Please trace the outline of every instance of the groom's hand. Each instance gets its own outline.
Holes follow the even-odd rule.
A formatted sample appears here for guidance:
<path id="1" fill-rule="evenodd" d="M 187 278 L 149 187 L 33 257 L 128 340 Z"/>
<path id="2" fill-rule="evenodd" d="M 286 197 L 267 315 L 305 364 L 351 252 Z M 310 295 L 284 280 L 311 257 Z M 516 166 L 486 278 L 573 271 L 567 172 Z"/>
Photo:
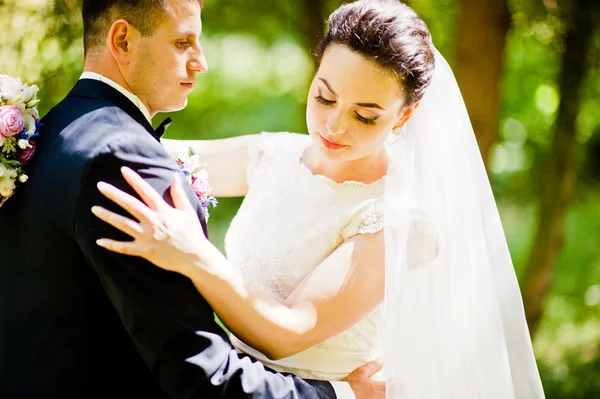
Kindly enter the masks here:
<path id="1" fill-rule="evenodd" d="M 381 369 L 384 365 L 379 361 L 375 360 L 367 363 L 356 369 L 345 378 L 344 381 L 348 382 L 354 393 L 357 399 L 385 399 L 386 393 L 385 382 L 372 380 L 371 377 Z"/>

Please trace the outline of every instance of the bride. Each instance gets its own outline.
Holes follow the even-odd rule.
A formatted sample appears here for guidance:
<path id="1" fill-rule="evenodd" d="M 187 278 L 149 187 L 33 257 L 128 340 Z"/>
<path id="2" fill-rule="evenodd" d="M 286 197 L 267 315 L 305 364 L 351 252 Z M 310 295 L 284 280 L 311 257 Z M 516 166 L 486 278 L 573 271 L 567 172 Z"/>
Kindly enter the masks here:
<path id="1" fill-rule="evenodd" d="M 383 379 L 387 381 L 388 397 L 423 398 L 501 398 L 536 399 L 544 396 L 525 320 L 521 297 L 498 213 L 465 106 L 450 67 L 432 45 L 426 25 L 409 7 L 395 0 L 360 0 L 342 6 L 329 17 L 327 33 L 318 52 L 319 67 L 309 91 L 306 117 L 309 134 L 266 133 L 212 141 L 164 141 L 165 147 L 174 155 L 191 145 L 208 166 L 214 196 L 246 196 L 226 236 L 226 258 L 206 239 L 176 176 L 171 192 L 175 208 L 169 207 L 155 191 L 130 169 L 122 172 L 144 203 L 104 183 L 98 184 L 102 193 L 128 211 L 137 222 L 95 206 L 93 213 L 135 239 L 129 243 L 100 239 L 98 244 L 112 251 L 146 258 L 160 267 L 188 276 L 232 333 L 233 345 L 274 369 L 313 379 L 338 380 L 366 361 L 384 357 Z"/>

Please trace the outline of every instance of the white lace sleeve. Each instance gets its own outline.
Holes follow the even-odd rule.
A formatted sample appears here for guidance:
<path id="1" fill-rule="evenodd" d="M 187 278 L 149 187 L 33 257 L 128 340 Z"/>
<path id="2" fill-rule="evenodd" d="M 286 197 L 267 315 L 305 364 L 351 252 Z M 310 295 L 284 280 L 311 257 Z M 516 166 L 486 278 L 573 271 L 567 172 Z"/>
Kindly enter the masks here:
<path id="1" fill-rule="evenodd" d="M 414 267 L 431 262 L 438 256 L 439 245 L 437 232 L 432 222 L 424 213 L 417 209 L 411 209 L 409 214 L 411 219 L 410 229 L 408 239 L 408 263 L 409 267 Z M 377 199 L 372 199 L 362 203 L 356 207 L 353 215 L 350 221 L 342 231 L 342 241 L 345 241 L 359 234 L 374 234 L 384 229 L 384 217 L 382 205 Z"/>
<path id="2" fill-rule="evenodd" d="M 352 216 L 348 224 L 343 228 L 341 237 L 343 241 L 347 240 L 358 234 L 371 234 L 376 233 L 382 230 L 384 223 L 382 206 L 377 199 L 370 199 L 360 204 L 355 208 Z"/>

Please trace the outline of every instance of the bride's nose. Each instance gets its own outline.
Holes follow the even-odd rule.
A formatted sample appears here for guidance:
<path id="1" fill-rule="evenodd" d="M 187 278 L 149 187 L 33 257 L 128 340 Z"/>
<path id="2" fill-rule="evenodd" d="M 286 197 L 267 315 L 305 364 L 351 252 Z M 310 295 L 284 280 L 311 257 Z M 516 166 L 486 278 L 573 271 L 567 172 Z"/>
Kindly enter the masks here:
<path id="1" fill-rule="evenodd" d="M 345 133 L 346 127 L 342 117 L 341 113 L 337 112 L 333 112 L 328 119 L 326 125 L 328 132 L 332 135 L 340 135 Z"/>

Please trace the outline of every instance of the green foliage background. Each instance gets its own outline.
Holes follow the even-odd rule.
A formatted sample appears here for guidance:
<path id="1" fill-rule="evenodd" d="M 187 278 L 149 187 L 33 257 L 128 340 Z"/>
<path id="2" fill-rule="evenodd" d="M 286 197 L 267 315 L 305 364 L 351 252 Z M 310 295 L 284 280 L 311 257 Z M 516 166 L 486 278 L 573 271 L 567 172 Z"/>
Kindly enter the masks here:
<path id="1" fill-rule="evenodd" d="M 168 130 L 169 138 L 203 139 L 226 137 L 263 131 L 284 131 L 305 132 L 304 110 L 308 84 L 314 72 L 314 64 L 303 33 L 306 16 L 299 2 L 278 0 L 208 0 L 203 12 L 204 34 L 202 39 L 210 69 L 201 77 L 186 109 L 171 116 L 176 120 Z M 584 102 L 578 121 L 581 148 L 577 197 L 568 217 L 565 246 L 556 269 L 551 292 L 546 301 L 543 321 L 533 341 L 548 399 L 600 398 L 600 67 L 600 37 L 599 33 L 595 38 L 593 54 L 584 90 Z M 491 177 L 517 272 L 520 277 L 530 249 L 537 208 L 539 165 L 545 160 L 560 96 L 557 86 L 565 25 L 555 0 L 509 0 L 512 22 L 507 45 L 501 111 L 498 123 L 500 139 L 495 145 L 491 162 Z M 83 55 L 79 0 L 0 0 L 0 71 L 40 85 L 42 114 L 63 98 L 81 73 Z M 452 64 L 454 27 L 458 0 L 415 0 L 408 2 L 428 23 L 437 47 Z M 242 200 L 222 199 L 210 218 L 211 239 L 221 248 L 225 232 Z M 321 1 L 326 14 L 335 8 L 335 1 Z"/>

